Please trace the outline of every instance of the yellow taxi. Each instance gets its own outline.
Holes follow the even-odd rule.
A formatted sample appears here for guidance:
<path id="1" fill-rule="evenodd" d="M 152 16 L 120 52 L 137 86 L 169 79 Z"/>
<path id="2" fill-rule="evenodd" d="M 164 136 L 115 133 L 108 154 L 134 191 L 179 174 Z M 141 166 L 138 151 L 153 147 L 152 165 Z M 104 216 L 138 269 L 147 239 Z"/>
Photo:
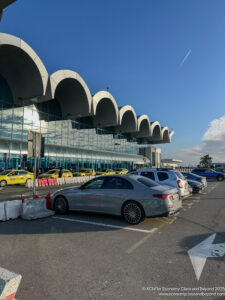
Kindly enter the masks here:
<path id="1" fill-rule="evenodd" d="M 51 178 L 58 178 L 59 176 L 59 174 L 60 170 L 58 169 L 52 169 L 45 173 L 39 175 L 38 178 L 38 179 Z M 62 178 L 74 177 L 73 176 L 73 175 L 71 171 L 64 169 L 62 171 Z"/>
<path id="2" fill-rule="evenodd" d="M 97 172 L 96 171 L 96 175 L 114 175 L 117 173 L 111 169 L 104 169 L 104 170 Z"/>
<path id="3" fill-rule="evenodd" d="M 119 168 L 115 170 L 116 174 L 124 175 L 128 173 L 128 170 L 124 168 Z"/>
<path id="4" fill-rule="evenodd" d="M 7 170 L 0 173 L 0 186 L 3 187 L 7 185 L 24 184 L 29 180 L 33 180 L 34 176 L 33 173 L 29 172 L 25 170 L 17 170 L 13 169 L 11 170 Z"/>
<path id="5" fill-rule="evenodd" d="M 77 177 L 78 176 L 95 176 L 96 174 L 95 170 L 87 168 L 88 169 L 82 169 L 78 172 L 74 172 L 73 175 L 73 176 Z"/>

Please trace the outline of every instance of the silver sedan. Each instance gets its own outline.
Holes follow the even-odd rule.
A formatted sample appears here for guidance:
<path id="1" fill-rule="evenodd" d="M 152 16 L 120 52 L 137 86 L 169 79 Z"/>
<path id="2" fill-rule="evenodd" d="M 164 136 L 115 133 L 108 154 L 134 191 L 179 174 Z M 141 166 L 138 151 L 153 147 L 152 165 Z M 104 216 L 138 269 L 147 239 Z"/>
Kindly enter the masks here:
<path id="1" fill-rule="evenodd" d="M 181 209 L 182 207 L 182 202 L 179 196 L 177 189 L 166 186 L 163 186 L 143 176 L 114 175 L 112 176 L 101 176 L 89 181 L 82 186 L 62 189 L 54 193 L 51 198 L 51 203 L 52 207 L 57 213 L 64 214 L 69 210 L 103 213 L 122 216 L 129 224 L 137 224 L 142 221 L 145 217 L 164 214 L 171 214 Z"/>

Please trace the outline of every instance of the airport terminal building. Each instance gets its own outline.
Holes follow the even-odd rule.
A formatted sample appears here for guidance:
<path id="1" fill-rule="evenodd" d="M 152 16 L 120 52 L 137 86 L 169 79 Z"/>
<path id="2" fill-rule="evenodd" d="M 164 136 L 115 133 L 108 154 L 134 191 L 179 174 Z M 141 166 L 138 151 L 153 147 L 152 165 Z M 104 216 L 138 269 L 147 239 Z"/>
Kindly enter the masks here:
<path id="1" fill-rule="evenodd" d="M 31 47 L 25 42 L 19 38 L 8 34 L 0 33 L 0 168 L 6 168 L 31 167 L 33 163 L 31 158 L 27 158 L 28 130 L 41 132 L 45 139 L 45 156 L 38 160 L 38 165 L 44 168 L 61 166 L 77 170 L 84 167 L 90 167 L 95 169 L 124 167 L 130 169 L 136 166 L 150 165 L 151 161 L 143 155 L 142 149 L 148 147 L 153 144 L 170 143 L 173 134 L 166 126 L 162 127 L 158 121 L 151 122 L 149 116 L 144 114 L 137 117 L 134 108 L 129 105 L 119 107 L 113 96 L 107 91 L 100 91 L 93 95 L 82 77 L 73 70 L 61 70 L 49 75 L 42 61 Z"/>

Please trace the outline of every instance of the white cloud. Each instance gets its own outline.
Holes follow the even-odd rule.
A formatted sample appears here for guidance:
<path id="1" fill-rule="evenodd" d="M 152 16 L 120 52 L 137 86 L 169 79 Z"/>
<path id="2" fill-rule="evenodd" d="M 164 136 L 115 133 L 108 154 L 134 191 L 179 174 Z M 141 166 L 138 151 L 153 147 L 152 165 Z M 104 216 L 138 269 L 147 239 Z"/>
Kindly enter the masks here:
<path id="1" fill-rule="evenodd" d="M 190 148 L 183 149 L 180 153 L 175 153 L 175 157 L 183 160 L 182 165 L 198 164 L 201 156 L 206 154 L 210 154 L 213 158 L 213 162 L 225 162 L 225 116 L 222 116 L 221 118 L 211 121 L 209 127 L 202 137 L 202 141 L 201 145 Z"/>
<path id="2" fill-rule="evenodd" d="M 191 53 L 191 49 L 189 49 L 189 50 L 185 56 L 180 64 L 180 68 L 181 68 L 190 55 Z"/>

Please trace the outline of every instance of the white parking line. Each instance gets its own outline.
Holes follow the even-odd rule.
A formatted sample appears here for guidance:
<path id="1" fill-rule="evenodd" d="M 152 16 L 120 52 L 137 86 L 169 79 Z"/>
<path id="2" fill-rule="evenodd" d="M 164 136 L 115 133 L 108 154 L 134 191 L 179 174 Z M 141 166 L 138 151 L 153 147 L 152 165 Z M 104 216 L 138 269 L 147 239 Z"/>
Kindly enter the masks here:
<path id="1" fill-rule="evenodd" d="M 128 230 L 139 232 L 146 233 L 151 233 L 155 232 L 158 228 L 153 228 L 150 230 L 141 229 L 129 227 L 125 227 L 116 225 L 101 223 L 89 221 L 84 220 L 74 219 L 59 217 L 51 217 L 55 219 L 68 221 L 87 224 L 93 225 L 106 227 L 119 229 Z"/>

